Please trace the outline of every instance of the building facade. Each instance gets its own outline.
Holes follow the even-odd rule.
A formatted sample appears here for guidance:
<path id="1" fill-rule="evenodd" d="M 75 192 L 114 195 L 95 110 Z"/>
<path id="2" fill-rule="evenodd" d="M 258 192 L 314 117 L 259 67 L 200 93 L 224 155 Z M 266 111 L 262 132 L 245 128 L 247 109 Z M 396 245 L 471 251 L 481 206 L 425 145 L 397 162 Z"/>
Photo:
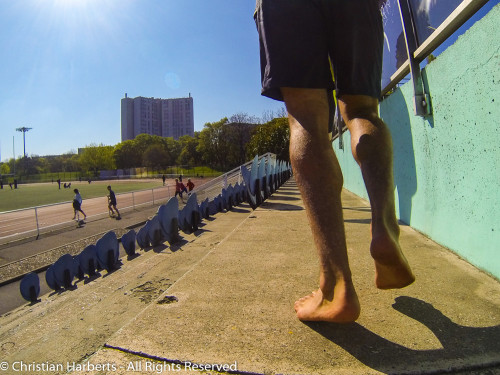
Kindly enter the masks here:
<path id="1" fill-rule="evenodd" d="M 142 133 L 177 139 L 184 135 L 194 136 L 194 122 L 193 99 L 190 94 L 188 98 L 183 98 L 165 99 L 140 97 L 130 98 L 125 93 L 125 97 L 121 99 L 121 141 L 134 139 L 137 135 Z"/>

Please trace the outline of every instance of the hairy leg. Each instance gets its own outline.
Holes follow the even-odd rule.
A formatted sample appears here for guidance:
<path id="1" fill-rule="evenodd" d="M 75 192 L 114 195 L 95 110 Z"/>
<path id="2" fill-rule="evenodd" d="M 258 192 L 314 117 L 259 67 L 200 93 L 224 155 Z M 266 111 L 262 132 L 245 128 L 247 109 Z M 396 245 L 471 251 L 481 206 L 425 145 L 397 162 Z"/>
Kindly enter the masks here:
<path id="1" fill-rule="evenodd" d="M 371 227 L 372 239 L 370 250 L 375 263 L 376 271 L 376 286 L 381 289 L 402 288 L 412 283 L 415 278 L 399 244 L 399 235 L 400 231 L 395 212 L 393 172 L 393 159 L 392 142 L 388 126 L 378 117 L 378 101 L 372 97 L 355 95 L 343 95 L 338 102 L 343 117 L 351 133 L 351 147 L 353 155 L 360 167 L 370 200 L 372 212 L 372 223 Z"/>
<path id="2" fill-rule="evenodd" d="M 358 318 L 360 311 L 359 302 L 353 285 L 348 261 L 341 202 L 341 192 L 343 181 L 341 170 L 328 138 L 328 101 L 325 89 L 309 89 L 281 88 L 289 115 L 290 133 L 290 157 L 296 180 L 304 202 L 314 240 L 320 259 L 320 269 L 319 290 L 297 301 L 294 306 L 299 319 L 336 322 L 352 322 Z"/>

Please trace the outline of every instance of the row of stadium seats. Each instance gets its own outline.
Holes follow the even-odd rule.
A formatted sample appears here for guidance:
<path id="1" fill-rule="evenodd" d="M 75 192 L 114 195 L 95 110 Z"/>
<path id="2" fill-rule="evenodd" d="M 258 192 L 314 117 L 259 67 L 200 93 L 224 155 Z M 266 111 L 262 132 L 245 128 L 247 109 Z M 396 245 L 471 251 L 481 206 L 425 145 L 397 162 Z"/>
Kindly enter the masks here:
<path id="1" fill-rule="evenodd" d="M 132 229 L 123 235 L 119 241 L 115 233 L 111 231 L 107 233 L 97 241 L 95 245 L 89 245 L 79 254 L 75 256 L 68 254 L 63 255 L 47 269 L 45 279 L 48 286 L 53 290 L 68 289 L 74 289 L 73 281 L 75 277 L 80 279 L 96 277 L 99 271 L 105 269 L 108 273 L 119 267 L 120 263 L 119 254 L 119 243 L 120 241 L 129 259 L 133 259 L 136 254 L 136 243 L 142 250 L 167 242 L 171 245 L 179 242 L 181 238 L 179 230 L 188 233 L 196 232 L 202 220 L 223 211 L 229 211 L 234 207 L 246 201 L 254 210 L 291 176 L 291 169 L 289 164 L 275 159 L 269 156 L 260 159 L 256 156 L 252 163 L 250 172 L 245 165 L 240 167 L 240 173 L 244 181 L 222 188 L 221 193 L 211 200 L 207 198 L 198 204 L 196 191 L 190 195 L 184 207 L 180 209 L 177 197 L 171 197 L 166 204 L 161 205 L 158 209 L 157 214 L 136 232 Z M 29 273 L 20 282 L 20 292 L 24 299 L 31 302 L 37 302 L 40 291 L 40 281 L 37 273 Z"/>

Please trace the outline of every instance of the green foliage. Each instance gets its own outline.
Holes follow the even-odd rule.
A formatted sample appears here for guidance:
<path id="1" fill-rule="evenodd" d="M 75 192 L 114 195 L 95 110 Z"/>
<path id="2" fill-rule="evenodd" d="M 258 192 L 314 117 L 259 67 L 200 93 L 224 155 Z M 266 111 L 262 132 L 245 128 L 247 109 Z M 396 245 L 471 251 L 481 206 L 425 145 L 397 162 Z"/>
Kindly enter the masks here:
<path id="1" fill-rule="evenodd" d="M 147 148 L 143 155 L 143 165 L 155 169 L 159 169 L 168 165 L 169 160 L 169 156 L 167 152 L 163 146 L 159 144 L 153 144 Z"/>
<path id="2" fill-rule="evenodd" d="M 252 123 L 234 122 L 229 122 L 227 118 L 224 118 L 219 121 L 214 123 L 207 123 L 200 134 L 197 150 L 201 155 L 202 160 L 210 166 L 226 171 L 244 163 L 247 161 L 246 154 L 246 145 L 250 140 L 256 125 Z M 233 115 L 232 120 L 240 118 Z"/>
<path id="3" fill-rule="evenodd" d="M 85 171 L 93 171 L 95 176 L 97 176 L 99 170 L 105 170 L 114 169 L 115 166 L 113 156 L 114 146 L 108 146 L 91 144 L 84 149 L 79 158 L 81 168 Z"/>
<path id="4" fill-rule="evenodd" d="M 195 132 L 194 138 L 187 135 L 180 137 L 179 141 L 181 149 L 181 151 L 176 161 L 178 165 L 196 166 L 202 164 L 202 154 L 198 150 L 200 132 Z"/>
<path id="5" fill-rule="evenodd" d="M 202 131 L 195 133 L 194 137 L 182 136 L 179 140 L 147 134 L 139 134 L 135 139 L 121 142 L 113 146 L 108 146 L 92 144 L 84 148 L 80 155 L 73 153 L 55 156 L 40 157 L 36 156 L 14 159 L 2 164 L 2 174 L 14 173 L 22 181 L 47 180 L 47 176 L 63 173 L 69 173 L 79 177 L 98 176 L 100 170 L 125 169 L 148 167 L 151 173 L 168 173 L 169 166 L 193 167 L 203 165 L 218 171 L 227 171 L 244 163 L 255 155 L 270 152 L 276 153 L 280 159 L 288 160 L 289 131 L 286 118 L 275 118 L 274 112 L 267 112 L 264 117 L 270 121 L 263 125 L 256 125 L 261 120 L 243 113 L 239 113 L 212 123 L 206 123 Z M 283 117 L 284 109 L 278 115 Z"/>
<path id="6" fill-rule="evenodd" d="M 276 118 L 263 125 L 259 125 L 255 130 L 251 139 L 247 145 L 247 159 L 251 159 L 254 155 L 261 155 L 270 152 L 275 153 L 280 160 L 289 161 L 289 148 L 290 138 L 288 122 L 287 118 L 282 117 L 280 118 Z"/>
<path id="7" fill-rule="evenodd" d="M 116 167 L 120 169 L 132 168 L 141 166 L 142 156 L 136 143 L 134 140 L 126 140 L 126 141 L 119 143 L 115 146 L 113 154 L 113 158 L 115 162 Z"/>
<path id="8" fill-rule="evenodd" d="M 228 122 L 228 118 L 224 118 L 219 121 L 212 123 L 206 123 L 200 134 L 197 150 L 201 153 L 203 161 L 210 166 L 223 170 L 227 170 L 229 164 L 227 158 L 230 148 L 228 133 L 228 127 L 226 126 Z"/>
<path id="9" fill-rule="evenodd" d="M 2 163 L 0 166 L 0 173 L 1 175 L 10 174 L 10 168 L 8 164 L 6 163 Z"/>

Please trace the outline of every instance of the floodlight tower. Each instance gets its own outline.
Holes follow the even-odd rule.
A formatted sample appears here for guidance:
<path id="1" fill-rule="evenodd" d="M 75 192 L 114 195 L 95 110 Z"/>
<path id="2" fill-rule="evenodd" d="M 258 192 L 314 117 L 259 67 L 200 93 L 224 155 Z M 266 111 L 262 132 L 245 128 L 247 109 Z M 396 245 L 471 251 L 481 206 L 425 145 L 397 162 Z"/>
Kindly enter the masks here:
<path id="1" fill-rule="evenodd" d="M 23 138 L 24 154 L 24 158 L 26 158 L 25 141 L 25 133 L 33 128 L 24 127 L 20 127 L 15 130 L 23 133 Z"/>

